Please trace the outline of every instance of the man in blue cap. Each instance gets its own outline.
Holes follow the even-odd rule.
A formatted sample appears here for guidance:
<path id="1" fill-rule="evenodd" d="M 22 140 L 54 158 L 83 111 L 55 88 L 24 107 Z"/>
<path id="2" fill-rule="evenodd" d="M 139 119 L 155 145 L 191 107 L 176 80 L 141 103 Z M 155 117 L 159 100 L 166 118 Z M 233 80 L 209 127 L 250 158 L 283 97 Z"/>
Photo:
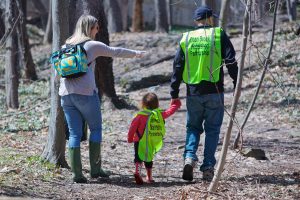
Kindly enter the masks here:
<path id="1" fill-rule="evenodd" d="M 193 170 L 198 160 L 196 153 L 198 148 L 201 133 L 205 132 L 204 158 L 200 168 L 203 173 L 203 179 L 210 181 L 214 175 L 214 167 L 216 163 L 215 154 L 217 147 L 219 136 L 224 114 L 224 77 L 223 66 L 225 65 L 228 70 L 229 74 L 233 81 L 234 89 L 236 84 L 238 69 L 235 57 L 235 51 L 233 46 L 225 32 L 219 27 L 213 27 L 213 11 L 209 7 L 203 6 L 196 9 L 194 13 L 194 20 L 197 26 L 196 30 L 191 31 L 184 33 L 182 37 L 174 59 L 173 68 L 173 74 L 171 80 L 171 93 L 172 101 L 179 98 L 179 89 L 181 81 L 185 82 L 187 89 L 187 96 L 186 100 L 187 110 L 186 139 L 184 154 L 184 165 L 182 178 L 189 181 L 193 181 Z"/>

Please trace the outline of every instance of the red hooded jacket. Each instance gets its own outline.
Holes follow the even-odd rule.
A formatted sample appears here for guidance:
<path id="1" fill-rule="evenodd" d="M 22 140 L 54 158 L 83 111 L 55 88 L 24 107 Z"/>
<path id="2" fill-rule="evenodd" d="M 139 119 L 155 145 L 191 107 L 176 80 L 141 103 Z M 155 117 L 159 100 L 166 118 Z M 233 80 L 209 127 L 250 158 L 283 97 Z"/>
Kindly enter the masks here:
<path id="1" fill-rule="evenodd" d="M 127 143 L 137 142 L 139 141 L 143 134 L 145 129 L 148 116 L 144 115 L 137 115 L 132 121 L 129 129 L 127 141 L 129 142 Z M 162 116 L 164 120 L 172 115 L 180 108 L 181 104 L 180 100 L 178 99 L 174 100 L 173 99 L 172 103 L 168 109 L 162 112 Z"/>

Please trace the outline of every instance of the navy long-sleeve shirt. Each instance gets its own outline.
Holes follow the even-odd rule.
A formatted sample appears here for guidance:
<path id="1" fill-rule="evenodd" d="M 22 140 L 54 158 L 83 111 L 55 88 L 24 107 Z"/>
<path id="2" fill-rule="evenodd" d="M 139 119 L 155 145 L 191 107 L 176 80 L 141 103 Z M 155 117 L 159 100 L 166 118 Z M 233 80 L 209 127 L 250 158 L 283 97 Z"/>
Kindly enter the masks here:
<path id="1" fill-rule="evenodd" d="M 222 59 L 226 66 L 228 70 L 229 75 L 233 80 L 234 88 L 237 80 L 238 68 L 237 63 L 235 59 L 235 51 L 233 46 L 226 33 L 222 29 L 221 34 L 221 49 Z M 224 92 L 224 77 L 223 66 L 220 69 L 220 77 L 218 82 L 214 83 L 207 81 L 203 80 L 198 84 L 186 84 L 187 88 L 187 95 L 189 96 L 198 95 L 202 95 L 216 93 L 220 93 Z M 182 76 L 184 70 L 185 62 L 185 55 L 179 44 L 179 48 L 177 49 L 173 65 L 173 72 L 171 80 L 171 92 L 170 92 L 172 99 L 178 98 L 179 92 L 179 87 L 183 79 Z M 212 28 L 210 26 L 199 26 L 198 29 Z"/>

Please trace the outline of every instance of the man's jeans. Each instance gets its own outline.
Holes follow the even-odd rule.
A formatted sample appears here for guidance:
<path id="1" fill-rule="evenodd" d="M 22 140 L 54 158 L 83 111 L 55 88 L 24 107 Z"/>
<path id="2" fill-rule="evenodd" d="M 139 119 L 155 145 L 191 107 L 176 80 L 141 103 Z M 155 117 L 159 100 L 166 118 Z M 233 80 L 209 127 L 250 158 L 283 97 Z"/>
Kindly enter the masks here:
<path id="1" fill-rule="evenodd" d="M 187 103 L 187 124 L 186 143 L 185 147 L 184 158 L 191 158 L 195 161 L 199 161 L 196 154 L 200 140 L 200 134 L 205 132 L 204 160 L 200 168 L 201 172 L 209 168 L 214 167 L 216 163 L 215 154 L 219 138 L 220 130 L 222 124 L 224 113 L 224 94 L 222 93 L 220 94 L 211 94 L 196 96 L 187 96 L 186 105 Z"/>
<path id="2" fill-rule="evenodd" d="M 94 93 L 93 96 L 82 95 L 76 94 L 71 94 L 61 97 L 61 104 L 64 111 L 65 117 L 68 124 L 70 136 L 69 137 L 69 148 L 80 147 L 80 141 L 83 133 L 82 131 L 83 121 L 85 120 L 89 126 L 90 132 L 90 141 L 100 143 L 102 139 L 102 120 L 100 106 L 100 101 L 97 93 Z"/>

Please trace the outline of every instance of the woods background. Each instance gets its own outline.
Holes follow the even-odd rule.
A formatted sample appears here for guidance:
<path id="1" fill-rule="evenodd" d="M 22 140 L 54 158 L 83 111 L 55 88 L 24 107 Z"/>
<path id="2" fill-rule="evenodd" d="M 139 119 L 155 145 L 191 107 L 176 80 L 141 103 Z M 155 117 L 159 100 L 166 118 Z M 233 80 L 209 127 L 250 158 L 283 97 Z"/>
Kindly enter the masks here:
<path id="1" fill-rule="evenodd" d="M 225 171 L 219 185 L 220 176 L 214 179 L 215 186 L 200 181 L 199 185 L 190 186 L 180 180 L 181 159 L 184 131 L 184 112 L 180 113 L 168 127 L 171 133 L 170 138 L 166 138 L 174 147 L 166 145 L 166 151 L 173 151 L 175 158 L 163 152 L 158 162 L 162 162 L 157 190 L 149 191 L 145 188 L 135 188 L 138 197 L 147 198 L 158 192 L 161 199 L 171 197 L 177 199 L 212 197 L 226 199 L 258 198 L 277 199 L 299 199 L 299 149 L 300 93 L 299 89 L 300 71 L 299 66 L 300 26 L 299 18 L 300 2 L 296 0 L 241 0 L 237 1 L 223 0 L 191 0 L 185 1 L 173 0 L 23 0 L 1 0 L 0 5 L 0 118 L 0 195 L 39 198 L 71 199 L 76 198 L 99 198 L 132 199 L 125 185 L 133 187 L 129 169 L 131 156 L 122 161 L 122 152 L 128 152 L 124 140 L 131 117 L 138 107 L 137 102 L 144 91 L 156 91 L 162 98 L 162 105 L 166 105 L 169 98 L 168 87 L 172 70 L 172 61 L 182 32 L 193 29 L 192 13 L 198 5 L 209 5 L 220 17 L 214 21 L 226 30 L 236 48 L 239 67 L 245 70 L 241 74 L 240 90 L 234 91 L 231 86 L 226 86 L 227 101 L 225 105 L 228 115 L 223 124 L 222 139 L 223 149 L 229 150 L 229 155 L 225 152 L 222 157 L 225 161 L 227 157 L 240 165 L 233 166 L 237 173 Z M 82 196 L 89 186 L 70 186 L 72 191 L 78 189 L 78 193 L 64 191 L 68 185 L 68 161 L 65 155 L 65 134 L 66 130 L 57 89 L 59 83 L 54 78 L 49 59 L 51 52 L 58 49 L 73 31 L 77 18 L 85 12 L 94 15 L 100 21 L 101 31 L 95 39 L 109 45 L 145 50 L 149 53 L 145 58 L 129 60 L 99 57 L 95 73 L 96 81 L 103 103 L 102 107 L 104 116 L 103 126 L 105 138 L 104 145 L 106 159 L 105 164 L 113 169 L 115 177 L 110 180 L 99 180 L 90 184 L 101 189 L 101 184 L 120 193 L 100 191 L 95 193 L 89 191 L 87 196 Z M 247 162 L 258 165 L 261 169 L 246 172 L 237 170 L 241 166 L 248 170 Z M 265 157 L 275 162 L 265 163 L 244 159 L 250 157 Z M 256 155 L 252 149 L 261 149 L 264 155 Z M 54 194 L 47 194 L 51 187 L 56 187 Z M 238 186 L 241 182 L 247 189 L 243 190 Z M 123 134 L 121 140 L 113 133 Z M 224 170 L 220 165 L 219 176 Z M 172 164 L 165 158 L 174 159 Z M 33 191 L 32 187 L 38 187 L 37 192 Z M 185 99 L 184 87 L 181 93 Z M 117 128 L 113 121 L 119 121 Z M 233 91 L 240 95 L 232 96 Z M 271 165 L 278 162 L 280 166 Z M 165 175 L 172 178 L 166 180 Z M 232 125 L 232 130 L 226 129 Z M 111 162 L 110 157 L 116 157 Z M 262 181 L 267 185 L 261 186 Z"/>

